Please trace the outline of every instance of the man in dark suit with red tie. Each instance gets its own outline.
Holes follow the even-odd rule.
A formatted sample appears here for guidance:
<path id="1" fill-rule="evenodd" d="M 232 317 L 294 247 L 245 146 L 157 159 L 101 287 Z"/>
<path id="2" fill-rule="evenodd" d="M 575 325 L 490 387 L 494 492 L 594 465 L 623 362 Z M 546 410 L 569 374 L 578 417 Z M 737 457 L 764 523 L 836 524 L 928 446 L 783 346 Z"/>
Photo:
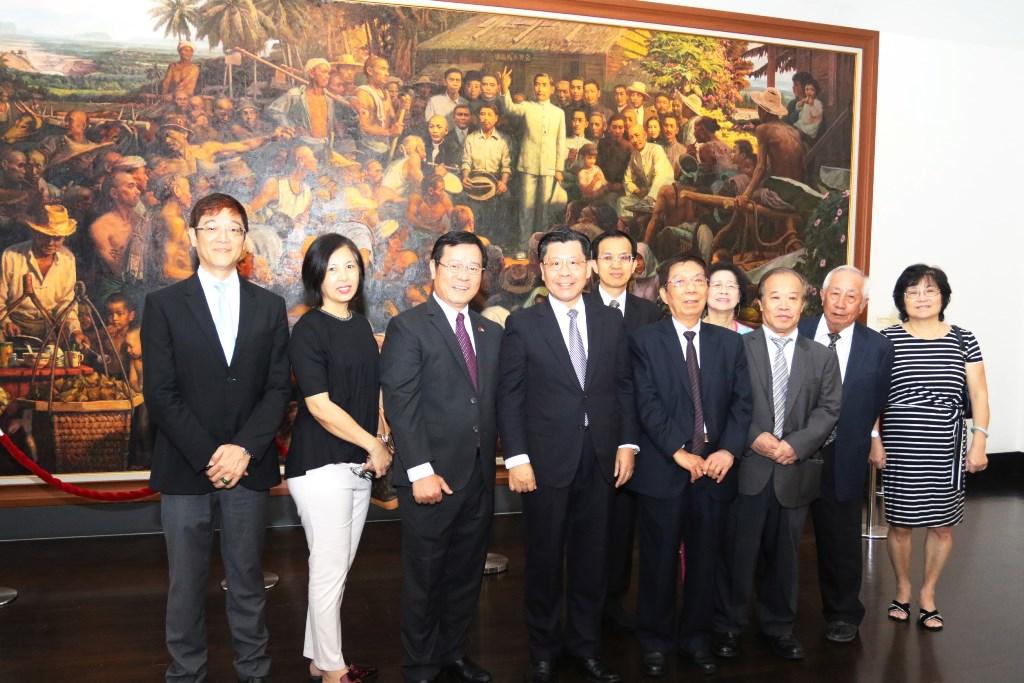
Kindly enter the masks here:
<path id="1" fill-rule="evenodd" d="M 883 448 L 874 425 L 888 398 L 893 360 L 893 344 L 887 338 L 855 321 L 868 304 L 868 279 L 854 266 L 840 266 L 827 275 L 821 288 L 823 315 L 802 320 L 799 326 L 800 334 L 825 346 L 836 354 L 842 377 L 843 388 L 839 422 L 821 450 L 823 462 L 820 497 L 810 505 L 815 532 L 820 590 L 828 640 L 841 643 L 850 642 L 856 638 L 865 610 L 859 598 L 862 579 L 861 513 L 868 457 L 871 450 Z"/>
<path id="2" fill-rule="evenodd" d="M 628 288 L 637 254 L 637 243 L 628 233 L 616 230 L 599 235 L 591 243 L 591 270 L 598 283 L 584 297 L 592 301 L 615 309 L 622 315 L 628 333 L 661 319 L 662 315 L 657 304 L 629 293 Z M 630 586 L 636 519 L 636 495 L 625 487 L 617 489 L 613 498 L 609 544 L 608 586 L 604 615 L 605 619 L 619 627 L 627 629 L 632 628 L 632 617 L 625 611 L 622 602 Z"/>
<path id="3" fill-rule="evenodd" d="M 679 651 L 707 675 L 717 671 L 711 652 L 714 585 L 724 569 L 725 524 L 728 506 L 737 493 L 735 459 L 745 450 L 752 398 L 745 354 L 739 334 L 701 321 L 707 300 L 708 286 L 705 262 L 695 256 L 682 256 L 659 266 L 660 295 L 673 316 L 633 333 L 631 343 L 638 417 L 642 430 L 636 473 L 628 487 L 638 493 L 640 557 L 637 634 L 644 652 L 644 675 L 658 677 L 665 673 L 665 654 Z M 685 546 L 685 578 L 681 613 L 677 614 L 678 550 L 682 541 Z"/>
<path id="4" fill-rule="evenodd" d="M 500 360 L 499 423 L 511 491 L 523 493 L 523 524 L 525 540 L 525 599 L 531 664 L 527 680 L 542 683 L 554 680 L 553 662 L 564 649 L 574 659 L 587 681 L 613 683 L 622 680 L 599 659 L 600 623 L 606 588 L 608 521 L 613 491 L 631 478 L 637 447 L 632 385 L 626 329 L 620 316 L 608 307 L 582 299 L 588 268 L 589 240 L 580 233 L 563 228 L 550 231 L 539 242 L 538 253 L 543 279 L 550 294 L 546 302 L 514 313 L 508 318 Z M 561 627 L 563 564 L 567 567 L 567 615 L 564 634 Z"/>
<path id="5" fill-rule="evenodd" d="M 260 562 L 265 532 L 268 490 L 280 481 L 279 463 L 273 440 L 291 394 L 290 371 L 287 355 L 288 331 L 284 299 L 238 277 L 236 266 L 241 257 L 248 225 L 245 210 L 232 196 L 214 193 L 199 200 L 191 211 L 188 234 L 199 260 L 195 276 L 147 295 L 141 333 L 146 367 L 145 398 L 156 432 L 150 486 L 161 493 L 161 521 L 166 541 L 170 579 L 166 616 L 166 644 L 172 660 L 166 672 L 166 681 L 206 681 L 205 598 L 214 531 L 219 525 L 221 553 L 228 585 L 227 611 L 235 652 L 234 666 L 240 681 L 266 681 L 270 668 L 263 579 Z"/>
<path id="6" fill-rule="evenodd" d="M 494 504 L 495 457 L 497 436 L 496 403 L 501 328 L 468 308 L 479 289 L 488 258 L 480 239 L 470 232 L 448 232 L 435 241 L 430 263 L 434 292 L 425 303 L 399 314 L 389 322 L 382 351 L 381 380 L 385 412 L 395 441 L 397 463 L 393 470 L 402 522 L 402 616 L 403 676 L 406 681 L 432 681 L 443 671 L 450 680 L 487 683 L 492 676 L 464 654 L 464 640 L 479 597 Z"/>

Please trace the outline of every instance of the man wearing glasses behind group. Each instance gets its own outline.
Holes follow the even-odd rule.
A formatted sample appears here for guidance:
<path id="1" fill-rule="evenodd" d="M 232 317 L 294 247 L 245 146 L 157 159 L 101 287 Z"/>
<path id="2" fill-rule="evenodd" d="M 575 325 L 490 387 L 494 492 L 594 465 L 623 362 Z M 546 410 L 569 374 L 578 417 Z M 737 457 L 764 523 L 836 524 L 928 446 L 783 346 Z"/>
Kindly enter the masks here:
<path id="1" fill-rule="evenodd" d="M 563 650 L 575 660 L 586 680 L 611 683 L 622 680 L 599 660 L 601 615 L 606 591 L 608 524 L 613 492 L 632 476 L 637 440 L 627 334 L 621 316 L 612 309 L 581 297 L 587 279 L 589 242 L 584 235 L 563 227 L 547 233 L 537 246 L 543 281 L 550 294 L 545 303 L 515 312 L 508 318 L 501 350 L 499 400 L 499 423 L 511 491 L 522 493 L 525 551 L 524 590 L 531 665 L 526 680 L 541 683 L 555 679 L 553 664 Z M 563 562 L 567 571 L 565 629 L 561 628 Z"/>
<path id="2" fill-rule="evenodd" d="M 270 668 L 261 557 L 265 533 L 268 490 L 280 481 L 278 457 L 272 442 L 291 393 L 285 300 L 239 277 L 236 271 L 248 226 L 245 210 L 237 200 L 225 194 L 211 194 L 198 201 L 192 209 L 188 233 L 200 265 L 192 277 L 147 295 L 141 333 L 146 371 L 145 398 L 156 432 L 150 486 L 161 493 L 161 521 L 167 547 L 170 579 L 166 615 L 166 641 L 171 660 L 166 681 L 206 681 L 205 598 L 214 530 L 220 527 L 220 547 L 229 589 L 226 595 L 227 611 L 235 652 L 234 667 L 240 681 L 266 681 Z"/>
<path id="3" fill-rule="evenodd" d="M 591 269 L 599 282 L 585 297 L 596 303 L 613 308 L 623 317 L 627 331 L 631 332 L 661 318 L 661 312 L 655 303 L 631 294 L 627 290 L 637 252 L 636 242 L 628 233 L 620 231 L 602 233 L 591 243 Z M 622 604 L 630 585 L 636 517 L 636 497 L 632 491 L 620 487 L 613 497 L 609 543 L 608 586 L 604 615 L 607 621 L 621 628 L 631 628 L 632 621 Z"/>
<path id="4" fill-rule="evenodd" d="M 496 441 L 496 399 L 501 328 L 468 308 L 480 287 L 488 256 L 479 238 L 468 232 L 448 232 L 436 240 L 431 253 L 430 270 L 433 280 L 433 294 L 426 302 L 391 318 L 382 348 L 381 379 L 385 412 L 397 447 L 393 478 L 399 496 L 402 525 L 402 561 L 403 571 L 401 631 L 404 681 L 432 681 L 443 671 L 452 682 L 488 683 L 492 676 L 467 656 L 463 644 L 479 598 L 493 509 Z"/>

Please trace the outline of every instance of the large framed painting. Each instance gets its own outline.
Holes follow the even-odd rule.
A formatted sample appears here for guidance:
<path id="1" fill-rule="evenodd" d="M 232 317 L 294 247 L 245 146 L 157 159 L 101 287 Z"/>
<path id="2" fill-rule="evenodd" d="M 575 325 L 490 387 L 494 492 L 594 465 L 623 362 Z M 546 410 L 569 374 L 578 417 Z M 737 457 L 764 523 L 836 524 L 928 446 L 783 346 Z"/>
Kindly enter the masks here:
<path id="1" fill-rule="evenodd" d="M 147 293 L 194 274 L 187 221 L 194 200 L 213 191 L 232 194 L 248 209 L 249 229 L 240 274 L 286 298 L 292 322 L 305 311 L 300 274 L 304 250 L 316 236 L 333 230 L 352 238 L 365 259 L 365 313 L 381 335 L 392 316 L 430 296 L 429 251 L 438 234 L 454 229 L 474 230 L 488 246 L 488 263 L 478 306 L 496 320 L 543 297 L 535 250 L 537 238 L 554 225 L 568 225 L 592 237 L 609 230 L 627 230 L 639 244 L 631 288 L 640 296 L 657 297 L 656 264 L 682 252 L 697 251 L 709 262 L 730 261 L 754 281 L 776 264 L 797 267 L 816 285 L 830 268 L 849 262 L 867 268 L 878 36 L 875 32 L 648 3 L 601 0 L 496 0 L 493 4 L 251 0 L 135 0 L 107 8 L 69 0 L 8 0 L 0 30 L 0 429 L 42 467 L 71 480 L 145 479 L 153 430 L 143 397 L 146 358 L 139 334 Z M 0 485 L 35 482 L 0 452 Z M 743 307 L 740 319 L 756 324 L 760 312 Z M 278 439 L 283 458 L 289 441 L 286 420 Z"/>

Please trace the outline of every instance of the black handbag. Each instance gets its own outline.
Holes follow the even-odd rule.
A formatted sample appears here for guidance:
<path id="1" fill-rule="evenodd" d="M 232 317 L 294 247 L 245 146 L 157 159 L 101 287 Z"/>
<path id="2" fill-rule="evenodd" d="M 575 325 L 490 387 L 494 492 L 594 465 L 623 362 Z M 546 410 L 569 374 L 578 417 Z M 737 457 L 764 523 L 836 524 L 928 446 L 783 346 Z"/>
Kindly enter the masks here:
<path id="1" fill-rule="evenodd" d="M 962 392 L 961 401 L 963 408 L 963 415 L 965 419 L 971 419 L 973 416 L 972 406 L 966 379 L 966 372 L 967 350 L 963 338 L 961 329 L 956 325 L 951 325 L 952 330 L 957 339 L 959 347 L 965 366 L 965 380 Z"/>

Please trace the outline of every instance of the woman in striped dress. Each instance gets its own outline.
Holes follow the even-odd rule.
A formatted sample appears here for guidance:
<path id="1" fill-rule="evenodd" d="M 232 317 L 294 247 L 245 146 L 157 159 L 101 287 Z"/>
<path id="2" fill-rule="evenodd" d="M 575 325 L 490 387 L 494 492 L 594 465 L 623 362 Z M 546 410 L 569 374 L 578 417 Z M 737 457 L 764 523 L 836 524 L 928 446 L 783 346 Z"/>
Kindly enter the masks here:
<path id="1" fill-rule="evenodd" d="M 897 596 L 887 609 L 890 620 L 909 622 L 911 539 L 913 527 L 926 527 L 924 579 L 919 593 L 920 609 L 918 624 L 928 631 L 942 630 L 942 617 L 935 604 L 935 588 L 952 547 L 952 527 L 964 521 L 964 472 L 979 472 L 987 467 L 986 444 L 989 415 L 986 380 L 979 346 L 972 332 L 944 323 L 944 312 L 952 293 L 945 273 L 939 268 L 918 264 L 908 267 L 898 279 L 892 296 L 903 322 L 882 331 L 895 345 L 891 390 L 881 420 L 881 437 L 884 448 L 871 458 L 874 465 L 883 469 L 886 517 L 890 527 L 887 540 L 889 556 L 897 579 Z M 973 434 L 968 449 L 963 396 L 965 381 L 973 409 Z"/>

